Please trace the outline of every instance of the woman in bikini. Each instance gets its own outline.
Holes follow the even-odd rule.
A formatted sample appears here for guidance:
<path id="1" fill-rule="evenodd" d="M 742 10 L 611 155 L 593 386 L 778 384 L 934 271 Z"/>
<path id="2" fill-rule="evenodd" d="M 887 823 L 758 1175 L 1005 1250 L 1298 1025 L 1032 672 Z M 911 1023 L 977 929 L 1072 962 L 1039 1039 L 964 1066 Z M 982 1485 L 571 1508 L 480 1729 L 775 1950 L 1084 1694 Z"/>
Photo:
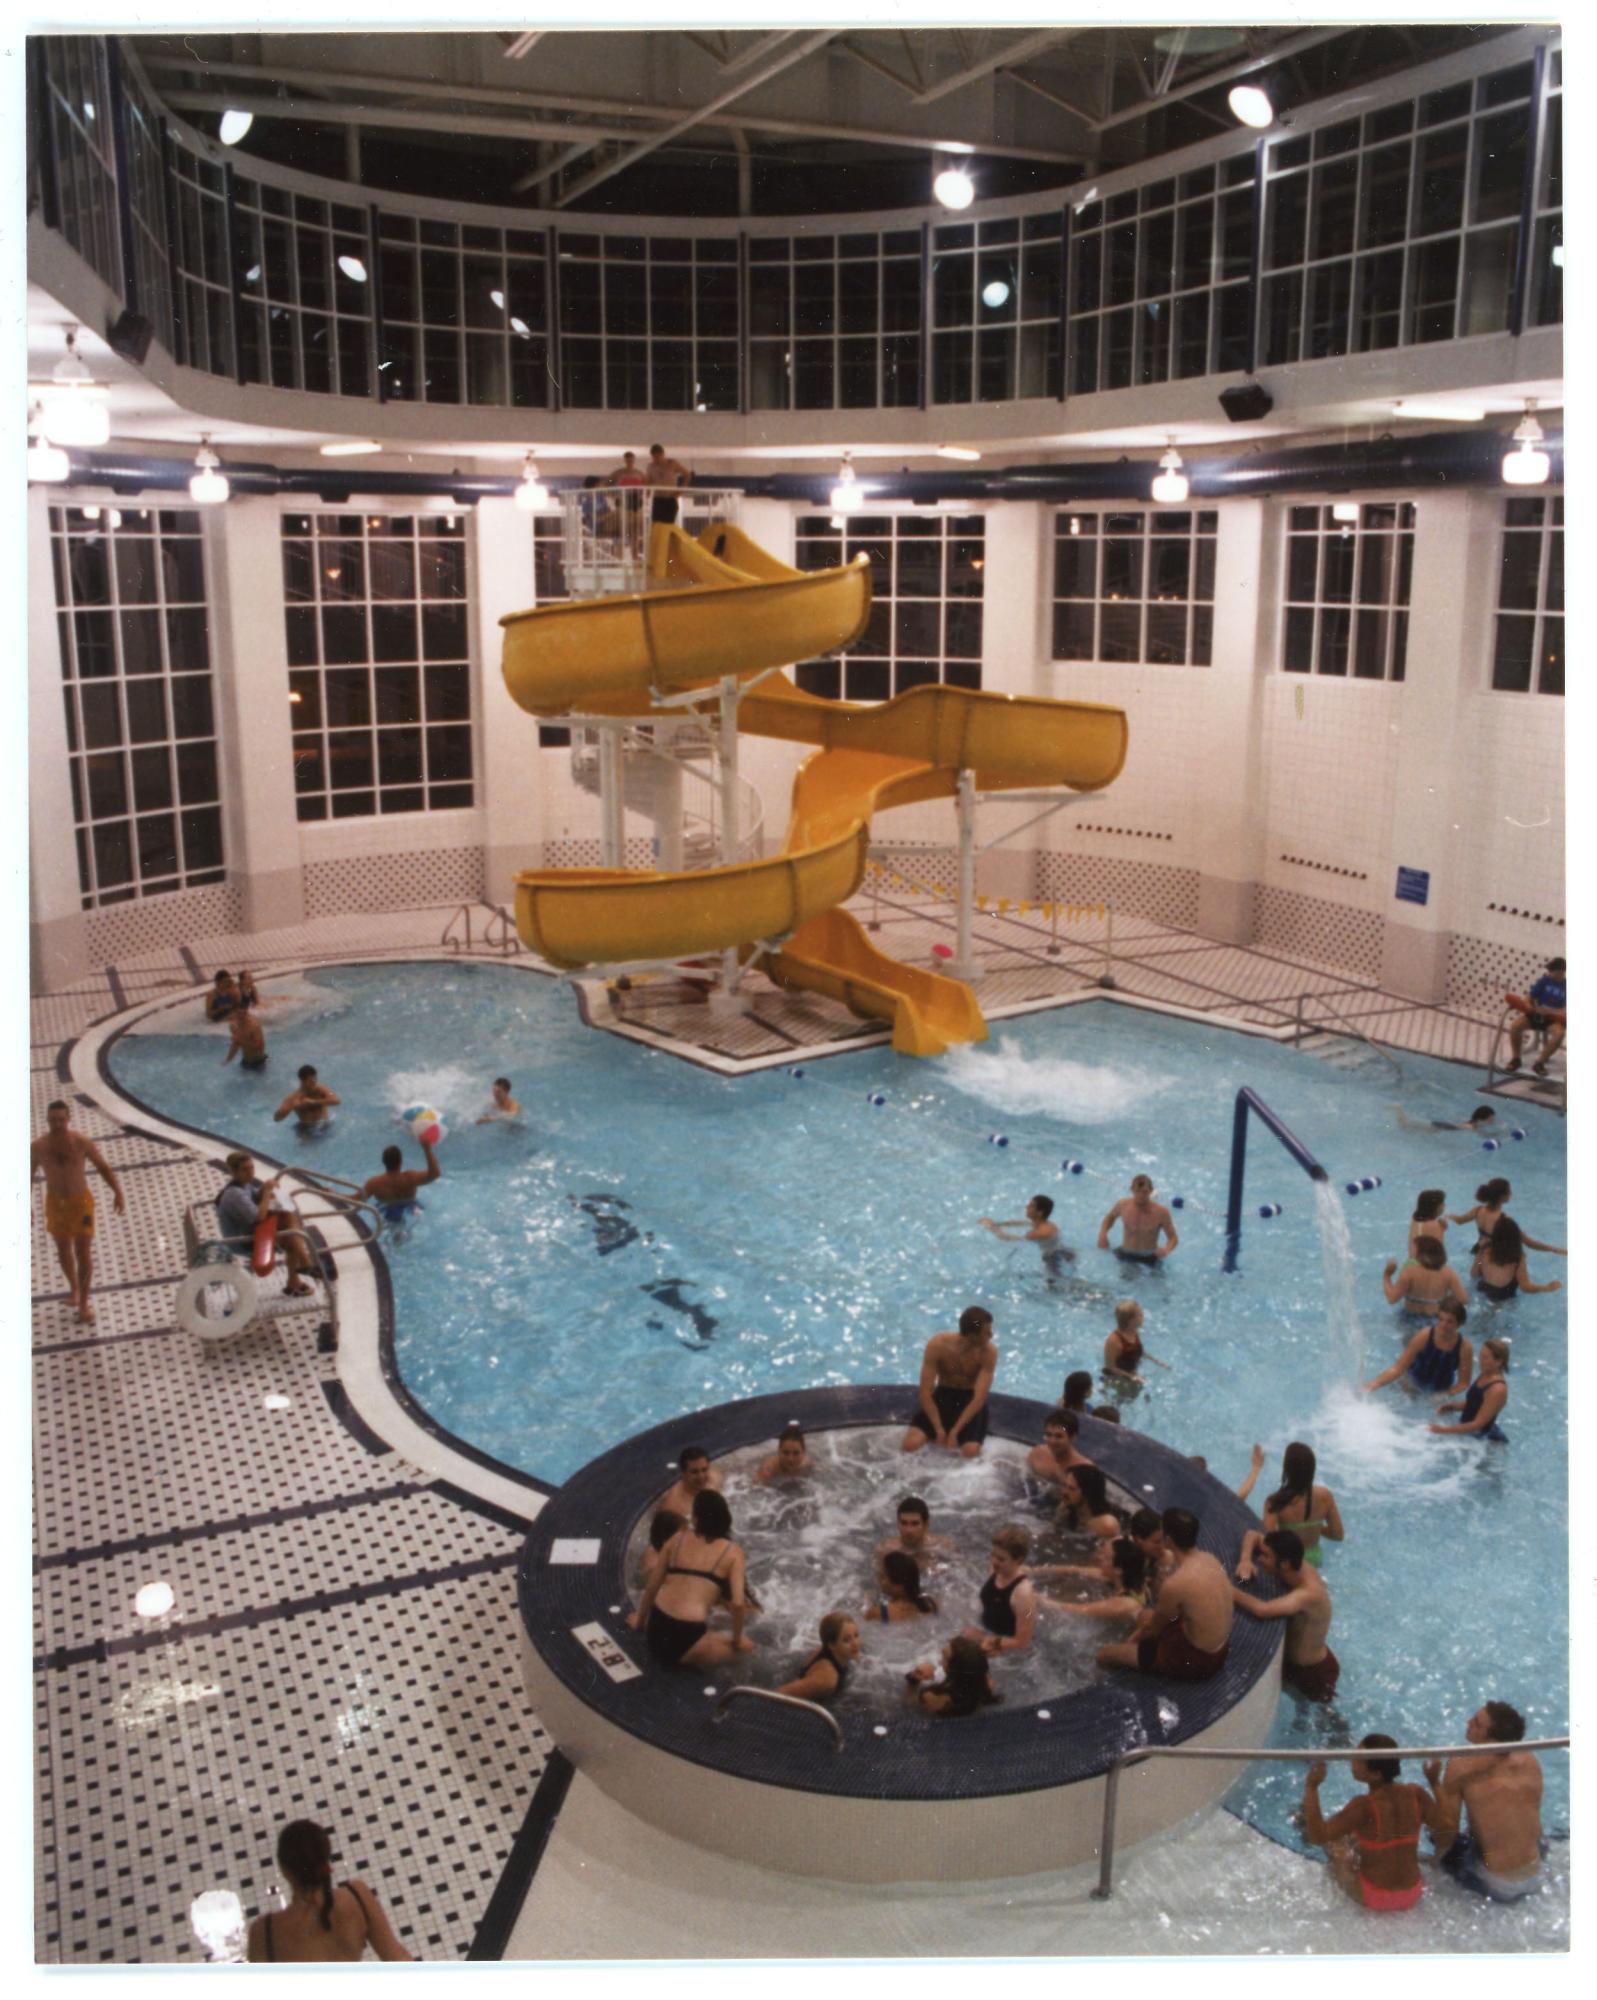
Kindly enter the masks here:
<path id="1" fill-rule="evenodd" d="M 912 1622 L 937 1611 L 937 1601 L 923 1592 L 919 1565 L 914 1557 L 901 1550 L 891 1550 L 880 1558 L 878 1574 L 878 1597 L 864 1608 L 866 1617 L 885 1623 Z"/>
<path id="2" fill-rule="evenodd" d="M 1098 1467 L 1084 1463 L 1066 1470 L 1061 1481 L 1062 1500 L 1056 1516 L 1057 1523 L 1068 1530 L 1112 1540 L 1124 1533 L 1124 1523 L 1109 1501 L 1105 1476 Z"/>
<path id="3" fill-rule="evenodd" d="M 1409 1255 L 1413 1257 L 1416 1240 L 1425 1237 L 1433 1238 L 1440 1243 L 1444 1243 L 1448 1219 L 1445 1213 L 1445 1191 L 1440 1189 L 1426 1189 L 1419 1193 L 1411 1220 L 1408 1244 Z"/>
<path id="4" fill-rule="evenodd" d="M 1510 1183 L 1506 1178 L 1495 1177 L 1477 1189 L 1476 1205 L 1462 1214 L 1449 1217 L 1451 1221 L 1459 1223 L 1474 1222 L 1477 1234 L 1472 1255 L 1478 1254 L 1488 1243 L 1491 1232 L 1513 1194 Z M 1536 1249 L 1548 1254 L 1567 1256 L 1567 1248 L 1543 1243 L 1522 1233 L 1522 1240 L 1527 1248 Z"/>
<path id="5" fill-rule="evenodd" d="M 1416 1317 L 1433 1318 L 1440 1304 L 1446 1299 L 1462 1305 L 1466 1296 L 1462 1281 L 1447 1262 L 1444 1247 L 1434 1236 L 1419 1236 L 1413 1242 L 1409 1259 L 1399 1272 L 1395 1260 L 1388 1261 L 1383 1272 L 1383 1287 L 1388 1304 L 1401 1304 L 1405 1313 Z"/>
<path id="6" fill-rule="evenodd" d="M 409 1961 L 412 1956 L 398 1940 L 373 1891 L 354 1877 L 341 1886 L 333 1883 L 330 1833 L 308 1820 L 286 1824 L 277 1842 L 277 1867 L 290 1898 L 287 1907 L 255 1918 L 248 1931 L 247 1955 L 250 1962 L 352 1962 L 361 1960 L 368 1944 L 382 1961 Z"/>
<path id="7" fill-rule="evenodd" d="M 1561 1290 L 1560 1280 L 1537 1284 L 1530 1279 L 1524 1255 L 1526 1240 L 1512 1218 L 1501 1211 L 1483 1246 L 1478 1247 L 1472 1269 L 1478 1291 L 1493 1303 L 1505 1303 L 1520 1293 L 1532 1294 Z"/>
<path id="8" fill-rule="evenodd" d="M 822 1618 L 819 1629 L 820 1647 L 809 1659 L 796 1678 L 785 1683 L 775 1691 L 780 1694 L 810 1701 L 825 1703 L 836 1699 L 844 1691 L 851 1666 L 858 1660 L 862 1647 L 857 1623 L 845 1613 L 833 1612 Z"/>
<path id="9" fill-rule="evenodd" d="M 1043 1565 L 1033 1570 L 1033 1576 L 1071 1578 L 1105 1585 L 1108 1594 L 1088 1601 L 1069 1601 L 1043 1594 L 1042 1601 L 1054 1609 L 1074 1615 L 1098 1620 L 1136 1618 L 1150 1603 L 1153 1573 L 1141 1547 L 1128 1535 L 1100 1542 L 1096 1565 Z"/>
<path id="10" fill-rule="evenodd" d="M 731 1540 L 732 1516 L 723 1494 L 707 1487 L 693 1497 L 692 1526 L 683 1529 L 666 1544 L 638 1606 L 627 1618 L 630 1628 L 644 1631 L 650 1652 L 658 1664 L 670 1668 L 685 1666 L 699 1669 L 723 1665 L 737 1653 L 752 1651 L 752 1642 L 742 1633 L 748 1607 L 743 1551 Z M 731 1632 L 710 1632 L 709 1614 L 724 1597 L 730 1610 Z"/>
<path id="11" fill-rule="evenodd" d="M 1352 1759 L 1351 1774 L 1368 1788 L 1364 1798 L 1356 1798 L 1327 1821 L 1320 1806 L 1319 1787 L 1326 1775 L 1326 1764 L 1315 1761 L 1306 1772 L 1302 1808 L 1304 1837 L 1312 1844 L 1326 1847 L 1333 1877 L 1340 1888 L 1368 1911 L 1399 1912 L 1415 1908 L 1425 1888 L 1417 1859 L 1421 1830 L 1435 1831 L 1440 1822 L 1434 1796 L 1424 1787 L 1400 1782 L 1401 1760 L 1388 1754 Z M 1359 1749 L 1386 1752 L 1397 1747 L 1392 1737 L 1376 1733 L 1361 1738 Z"/>
<path id="12" fill-rule="evenodd" d="M 1316 1483 L 1317 1462 L 1312 1448 L 1300 1442 L 1289 1443 L 1283 1455 L 1280 1487 L 1266 1499 L 1263 1509 L 1264 1532 L 1250 1530 L 1245 1536 L 1235 1575 L 1243 1582 L 1254 1576 L 1254 1555 L 1265 1534 L 1281 1528 L 1292 1530 L 1302 1542 L 1306 1561 L 1318 1569 L 1323 1564 L 1322 1536 L 1338 1543 L 1345 1539 L 1345 1531 L 1334 1494 L 1326 1485 Z"/>

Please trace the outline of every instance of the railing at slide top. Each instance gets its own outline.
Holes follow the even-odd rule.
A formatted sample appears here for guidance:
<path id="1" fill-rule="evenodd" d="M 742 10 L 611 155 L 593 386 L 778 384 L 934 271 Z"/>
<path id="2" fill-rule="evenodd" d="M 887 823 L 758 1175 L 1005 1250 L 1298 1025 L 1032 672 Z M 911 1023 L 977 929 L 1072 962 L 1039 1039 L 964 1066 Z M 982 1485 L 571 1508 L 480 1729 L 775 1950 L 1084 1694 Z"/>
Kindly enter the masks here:
<path id="1" fill-rule="evenodd" d="M 1236 1092 L 1226 1224 L 1226 1247 L 1221 1268 L 1228 1273 L 1235 1272 L 1240 1246 L 1248 1121 L 1250 1113 L 1257 1116 L 1313 1181 L 1329 1182 L 1328 1172 L 1282 1120 L 1250 1087 L 1243 1087 Z"/>
<path id="2" fill-rule="evenodd" d="M 492 906 L 480 937 L 482 947 L 508 955 L 519 954 L 523 948 L 512 917 L 502 906 Z M 441 935 L 440 944 L 458 952 L 473 950 L 479 941 L 473 937 L 472 916 L 476 905 L 464 904 L 454 910 Z"/>
<path id="3" fill-rule="evenodd" d="M 1120 1774 L 1127 1768 L 1157 1758 L 1251 1763 L 1258 1761 L 1287 1762 L 1346 1761 L 1375 1754 L 1383 1758 L 1432 1759 L 1569 1749 L 1569 1736 L 1508 1743 L 1470 1744 L 1435 1747 L 1382 1748 L 1373 1752 L 1356 1748 L 1264 1749 L 1194 1747 L 1151 1745 L 1129 1750 L 1113 1761 L 1106 1775 L 1103 1824 L 1100 1845 L 1100 1876 L 1092 1896 L 1103 1901 L 1111 1897 Z"/>

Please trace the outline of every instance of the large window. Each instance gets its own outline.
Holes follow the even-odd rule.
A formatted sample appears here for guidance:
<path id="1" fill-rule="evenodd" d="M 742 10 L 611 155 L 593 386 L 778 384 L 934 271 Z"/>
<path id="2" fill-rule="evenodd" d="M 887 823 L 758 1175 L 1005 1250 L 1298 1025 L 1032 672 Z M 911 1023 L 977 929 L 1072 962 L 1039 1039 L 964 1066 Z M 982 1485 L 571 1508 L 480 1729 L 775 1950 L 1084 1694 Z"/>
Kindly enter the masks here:
<path id="1" fill-rule="evenodd" d="M 559 305 L 562 401 L 567 407 L 672 410 L 736 410 L 739 406 L 738 357 L 738 245 L 736 239 L 574 234 L 561 231 L 559 238 Z"/>
<path id="2" fill-rule="evenodd" d="M 1056 516 L 1054 560 L 1053 656 L 1056 660 L 1201 665 L 1211 664 L 1217 520 L 1216 511 L 1149 511 L 1096 513 L 1073 510 Z"/>
<path id="3" fill-rule="evenodd" d="M 240 370 L 245 381 L 350 396 L 371 395 L 373 383 L 366 216 L 361 209 L 242 180 L 237 185 L 235 258 L 238 265 Z"/>
<path id="4" fill-rule="evenodd" d="M 172 247 L 174 262 L 174 305 L 181 359 L 193 367 L 219 376 L 235 374 L 230 263 L 225 170 L 177 146 L 171 149 L 171 191 L 178 238 Z"/>
<path id="5" fill-rule="evenodd" d="M 139 309 L 155 328 L 155 337 L 170 355 L 176 351 L 173 326 L 172 277 L 168 252 L 161 123 L 157 114 L 127 79 L 124 90 L 127 115 L 131 221 Z"/>
<path id="6" fill-rule="evenodd" d="M 1281 665 L 1284 671 L 1395 681 L 1404 679 L 1414 535 L 1414 505 L 1406 502 L 1356 505 L 1356 519 L 1338 519 L 1336 506 L 1296 506 L 1290 509 Z"/>
<path id="7" fill-rule="evenodd" d="M 298 818 L 313 820 L 470 806 L 474 803 L 466 543 L 461 515 L 393 516 L 321 513 L 284 516 L 282 554 Z"/>
<path id="8" fill-rule="evenodd" d="M 1073 217 L 1071 236 L 1070 391 L 1077 395 L 1246 368 L 1248 358 L 1254 218 L 1254 158 L 1251 151 L 1215 165 L 1090 202 Z"/>
<path id="9" fill-rule="evenodd" d="M 380 392 L 385 400 L 491 404 L 543 408 L 550 402 L 546 239 L 541 232 L 499 229 L 385 212 L 379 218 Z"/>
<path id="10" fill-rule="evenodd" d="M 1061 214 L 1049 213 L 1025 218 L 937 226 L 933 232 L 931 281 L 933 330 L 931 400 L 935 403 L 997 402 L 1022 397 L 1057 396 L 1060 390 L 1061 306 Z"/>
<path id="11" fill-rule="evenodd" d="M 1541 326 L 1563 322 L 1562 154 L 1562 52 L 1553 51 L 1547 56 L 1540 157 L 1536 169 L 1533 240 L 1524 323 Z"/>
<path id="12" fill-rule="evenodd" d="M 1561 494 L 1505 499 L 1503 540 L 1496 621 L 1492 685 L 1495 690 L 1565 694 L 1563 500 Z"/>
<path id="13" fill-rule="evenodd" d="M 751 409 L 819 409 L 917 406 L 921 393 L 922 232 L 911 230 L 749 239 L 748 318 L 750 341 Z"/>
<path id="14" fill-rule="evenodd" d="M 968 688 L 981 687 L 985 521 L 981 515 L 887 514 L 848 517 L 846 531 L 835 527 L 828 516 L 801 516 L 797 524 L 796 566 L 807 571 L 839 566 L 864 551 L 872 563 L 872 605 L 866 633 L 842 654 L 800 664 L 795 671 L 796 684 L 814 694 L 858 702 L 881 701 L 920 685 L 941 682 Z"/>
<path id="15" fill-rule="evenodd" d="M 117 202 L 111 100 L 105 42 L 99 37 L 39 36 L 45 97 L 44 123 L 57 204 L 57 224 L 63 237 L 113 290 L 121 291 L 122 277 L 117 228 Z"/>
<path id="16" fill-rule="evenodd" d="M 99 507 L 55 507 L 50 522 L 76 847 L 83 907 L 89 909 L 222 880 L 223 847 L 203 549 L 198 515 L 192 511 Z"/>

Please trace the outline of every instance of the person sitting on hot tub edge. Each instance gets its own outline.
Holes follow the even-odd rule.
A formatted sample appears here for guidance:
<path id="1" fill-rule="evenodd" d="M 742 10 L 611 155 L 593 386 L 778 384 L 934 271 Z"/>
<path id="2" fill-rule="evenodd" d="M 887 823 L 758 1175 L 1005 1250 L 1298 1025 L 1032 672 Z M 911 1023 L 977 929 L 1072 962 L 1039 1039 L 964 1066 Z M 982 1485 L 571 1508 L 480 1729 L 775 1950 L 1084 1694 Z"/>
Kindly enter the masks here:
<path id="1" fill-rule="evenodd" d="M 735 1654 L 754 1650 L 743 1630 L 747 1612 L 744 1551 L 732 1540 L 732 1514 L 723 1494 L 704 1487 L 692 1499 L 692 1526 L 681 1529 L 665 1546 L 637 1608 L 626 1619 L 631 1630 L 644 1630 L 651 1655 L 662 1667 L 712 1667 L 726 1664 Z M 709 1631 L 709 1614 L 724 1597 L 731 1617 L 731 1633 Z"/>
<path id="2" fill-rule="evenodd" d="M 1177 1680 L 1202 1681 L 1219 1672 L 1228 1657 L 1233 1614 L 1231 1582 L 1215 1557 L 1197 1548 L 1201 1523 L 1188 1509 L 1165 1508 L 1161 1520 L 1165 1541 L 1175 1554 L 1175 1565 L 1161 1585 L 1153 1607 L 1142 1615 L 1128 1640 L 1104 1645 L 1096 1655 L 1098 1665 L 1122 1667 Z"/>

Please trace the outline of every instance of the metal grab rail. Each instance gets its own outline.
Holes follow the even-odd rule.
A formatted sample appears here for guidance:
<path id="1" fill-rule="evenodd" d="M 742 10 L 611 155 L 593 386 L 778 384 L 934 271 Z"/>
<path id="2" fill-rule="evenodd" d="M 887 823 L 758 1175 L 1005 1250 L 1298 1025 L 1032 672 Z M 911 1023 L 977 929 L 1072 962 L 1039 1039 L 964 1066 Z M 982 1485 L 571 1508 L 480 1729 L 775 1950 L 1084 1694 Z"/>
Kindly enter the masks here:
<path id="1" fill-rule="evenodd" d="M 1390 1065 L 1398 1082 L 1405 1081 L 1405 1073 L 1401 1064 L 1389 1048 L 1352 1024 L 1324 993 L 1299 993 L 1296 1001 L 1293 1046 L 1297 1046 L 1311 1032 L 1331 1032 L 1365 1046 Z M 1303 1013 L 1304 1003 L 1309 997 L 1320 1000 L 1324 1009 L 1332 1018 L 1333 1026 L 1328 1029 L 1318 1022 L 1305 1022 Z"/>
<path id="2" fill-rule="evenodd" d="M 446 925 L 440 939 L 440 947 L 447 945 L 458 951 L 472 949 L 471 904 L 464 904 L 453 912 Z M 464 939 L 454 937 L 455 925 L 464 917 Z"/>
<path id="3" fill-rule="evenodd" d="M 497 905 L 492 907 L 492 913 L 484 930 L 483 944 L 506 955 L 519 954 L 523 948 L 513 917 L 507 909 Z M 495 924 L 499 927 L 496 935 Z"/>
<path id="4" fill-rule="evenodd" d="M 833 1714 L 818 1703 L 753 1685 L 738 1685 L 729 1689 L 720 1697 L 712 1714 L 712 1720 L 718 1723 L 724 1720 L 729 1704 L 739 1697 L 752 1697 L 811 1713 L 826 1723 L 833 1735 L 835 1751 L 842 1752 L 844 1748 L 844 1738 L 841 1726 Z"/>
<path id="5" fill-rule="evenodd" d="M 1156 1758 L 1242 1762 L 1269 1761 L 1293 1762 L 1348 1761 L 1361 1757 L 1398 1758 L 1447 1758 L 1569 1748 L 1569 1736 L 1517 1742 L 1367 1750 L 1359 1748 L 1267 1749 L 1230 1749 L 1157 1745 L 1142 1746 L 1122 1754 L 1110 1765 L 1106 1778 L 1099 1883 L 1092 1893 L 1094 1899 L 1107 1900 L 1112 1894 L 1115 1825 L 1120 1774 L 1125 1768 Z"/>

